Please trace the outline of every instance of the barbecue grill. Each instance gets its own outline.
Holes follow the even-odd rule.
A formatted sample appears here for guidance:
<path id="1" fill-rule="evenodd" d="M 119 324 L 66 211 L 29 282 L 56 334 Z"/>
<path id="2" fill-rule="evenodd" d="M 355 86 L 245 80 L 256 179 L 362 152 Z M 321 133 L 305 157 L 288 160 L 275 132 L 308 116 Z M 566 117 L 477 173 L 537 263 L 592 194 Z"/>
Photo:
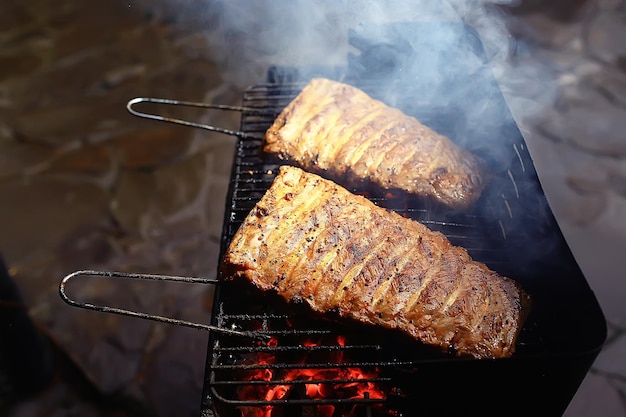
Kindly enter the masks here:
<path id="1" fill-rule="evenodd" d="M 401 334 L 341 320 L 333 316 L 318 317 L 300 305 L 288 304 L 274 294 L 263 293 L 247 283 L 217 279 L 216 288 L 206 363 L 202 416 L 238 416 L 359 416 L 466 415 L 470 414 L 524 416 L 536 415 L 557 416 L 563 413 L 600 350 L 606 337 L 606 324 L 599 305 L 569 249 L 546 200 L 524 140 L 493 77 L 487 70 L 463 67 L 430 72 L 417 79 L 404 76 L 410 68 L 423 62 L 419 46 L 433 42 L 431 27 L 421 25 L 418 38 L 404 36 L 406 26 L 396 25 L 385 32 L 377 31 L 375 44 L 361 34 L 351 33 L 353 44 L 363 51 L 359 57 L 350 57 L 348 70 L 271 68 L 266 82 L 252 86 L 244 93 L 240 132 L 233 132 L 237 141 L 225 211 L 220 259 L 241 222 L 269 187 L 281 163 L 261 153 L 263 134 L 278 114 L 312 76 L 327 76 L 351 84 L 415 117 L 485 159 L 493 175 L 476 208 L 469 212 L 451 211 L 427 201 L 397 193 L 382 193 L 365 185 L 350 190 L 445 234 L 453 244 L 466 248 L 472 257 L 500 273 L 519 281 L 533 299 L 533 308 L 519 338 L 515 356 L 505 359 L 475 360 L 434 352 Z M 454 104 L 419 99 L 430 88 L 434 77 L 448 79 L 460 92 Z M 447 51 L 448 57 L 471 53 L 481 56 L 480 44 L 473 35 L 462 47 L 453 42 Z M 468 108 L 483 106 L 490 116 L 480 131 L 468 117 Z M 455 33 L 474 33 L 466 27 L 449 25 L 452 40 Z M 497 139 L 497 146 L 483 146 L 484 132 Z M 468 78 L 484 87 L 479 90 L 467 88 Z M 382 83 L 392 74 L 394 81 Z"/>

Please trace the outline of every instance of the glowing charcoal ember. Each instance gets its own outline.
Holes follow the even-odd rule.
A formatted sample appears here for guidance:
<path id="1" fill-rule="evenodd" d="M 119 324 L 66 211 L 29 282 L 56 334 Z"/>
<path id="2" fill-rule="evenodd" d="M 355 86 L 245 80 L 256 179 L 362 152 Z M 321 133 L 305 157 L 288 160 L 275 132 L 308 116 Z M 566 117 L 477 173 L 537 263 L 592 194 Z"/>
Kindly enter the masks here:
<path id="1" fill-rule="evenodd" d="M 246 385 L 237 390 L 239 400 L 258 401 L 268 401 L 289 399 L 290 395 L 301 395 L 310 400 L 322 400 L 331 398 L 348 399 L 382 399 L 386 397 L 384 391 L 373 382 L 364 380 L 379 377 L 377 369 L 368 372 L 358 367 L 332 367 L 345 363 L 343 349 L 326 351 L 323 360 L 328 362 L 329 368 L 306 368 L 308 354 L 297 363 L 306 366 L 302 368 L 273 370 L 265 368 L 248 372 L 247 381 L 258 381 L 279 382 L 274 384 Z M 282 414 L 276 410 L 274 405 L 263 405 L 261 406 L 239 406 L 242 417 L 276 417 Z M 354 407 L 349 408 L 345 411 L 339 411 L 335 406 L 327 404 L 313 404 L 311 408 L 315 416 L 330 417 L 350 417 L 354 415 Z M 270 365 L 276 363 L 276 357 L 275 353 L 258 352 L 253 363 L 259 365 Z M 309 347 L 324 346 L 323 340 L 306 339 L 301 345 Z M 338 336 L 331 346 L 345 347 L 345 340 L 344 336 Z M 267 346 L 278 347 L 276 339 L 270 339 Z M 289 381 L 316 381 L 303 384 Z M 304 389 L 300 391 L 297 387 L 302 385 Z"/>

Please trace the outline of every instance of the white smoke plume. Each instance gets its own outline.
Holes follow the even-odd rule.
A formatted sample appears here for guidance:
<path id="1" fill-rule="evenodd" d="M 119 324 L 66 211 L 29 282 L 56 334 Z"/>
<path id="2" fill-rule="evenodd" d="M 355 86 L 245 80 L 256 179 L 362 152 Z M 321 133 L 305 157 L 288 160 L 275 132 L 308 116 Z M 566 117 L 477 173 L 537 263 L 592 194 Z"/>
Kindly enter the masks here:
<path id="1" fill-rule="evenodd" d="M 195 30 L 200 29 L 206 34 L 207 50 L 220 69 L 224 79 L 242 88 L 264 81 L 268 66 L 274 65 L 304 67 L 314 65 L 339 67 L 346 64 L 347 55 L 355 50 L 348 42 L 348 30 L 367 30 L 381 24 L 396 22 L 434 22 L 466 24 L 478 32 L 489 67 L 497 79 L 517 120 L 521 121 L 533 116 L 552 103 L 554 85 L 550 71 L 532 58 L 528 53 L 523 60 L 513 54 L 520 49 L 506 26 L 510 18 L 502 6 L 516 6 L 515 0 L 403 0 L 369 0 L 365 1 L 337 0 L 198 0 L 193 2 L 169 0 L 169 11 L 181 25 L 193 23 Z M 438 33 L 431 33 L 432 48 L 444 48 L 449 39 L 437 40 Z M 461 62 L 450 62 L 446 65 L 468 65 Z M 440 90 L 434 89 L 432 94 L 442 94 Z M 449 36 L 442 30 L 441 37 Z M 438 64 L 425 62 L 425 66 Z"/>
<path id="2" fill-rule="evenodd" d="M 387 81 L 393 83 L 393 77 L 400 75 L 406 80 L 436 80 L 425 87 L 407 90 L 388 88 L 396 92 L 382 99 L 389 104 L 401 108 L 414 100 L 419 111 L 431 107 L 434 115 L 449 114 L 442 125 L 432 127 L 493 163 L 495 171 L 505 180 L 497 182 L 507 190 L 492 186 L 495 204 L 501 205 L 504 191 L 511 192 L 507 168 L 513 164 L 520 165 L 519 148 L 513 149 L 509 140 L 517 134 L 514 130 L 501 126 L 504 113 L 510 110 L 519 126 L 553 105 L 556 86 L 551 69 L 536 59 L 531 49 L 513 37 L 509 31 L 510 16 L 504 6 L 515 6 L 515 1 L 495 0 L 258 0 L 163 0 L 171 5 L 167 12 L 173 17 L 173 22 L 192 27 L 192 34 L 201 30 L 206 49 L 202 54 L 215 62 L 223 79 L 242 88 L 265 82 L 268 68 L 275 65 L 303 68 L 309 66 L 343 67 L 349 63 L 350 54 L 358 55 L 360 51 L 349 43 L 349 31 L 369 32 L 375 36 L 379 26 L 390 23 L 401 25 L 407 23 L 423 31 L 415 36 L 408 36 L 408 42 L 418 57 L 406 68 L 416 74 L 392 74 Z M 503 107 L 501 100 L 471 100 L 484 92 L 488 96 L 493 90 L 483 76 L 486 71 L 494 76 L 507 101 Z M 455 25 L 471 27 L 478 35 L 482 49 L 480 58 L 472 48 L 458 47 L 469 41 L 471 34 L 446 30 Z M 517 198 L 519 204 L 528 204 L 541 216 L 545 215 L 543 201 L 529 190 L 523 198 Z M 509 219 L 510 229 L 526 230 L 526 216 L 515 215 Z M 528 250 L 524 257 L 518 256 L 522 264 L 533 256 Z M 546 243 L 537 246 L 539 252 L 551 245 Z M 427 36 L 423 36 L 424 27 L 428 27 Z M 542 224 L 536 217 L 534 224 Z M 500 205 L 493 210 L 502 211 Z"/>

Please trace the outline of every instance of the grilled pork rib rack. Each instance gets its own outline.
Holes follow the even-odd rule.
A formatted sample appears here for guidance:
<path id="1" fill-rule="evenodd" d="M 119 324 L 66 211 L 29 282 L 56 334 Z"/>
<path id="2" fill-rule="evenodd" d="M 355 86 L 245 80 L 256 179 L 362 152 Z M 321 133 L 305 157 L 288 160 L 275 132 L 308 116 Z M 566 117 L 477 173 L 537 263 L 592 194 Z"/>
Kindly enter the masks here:
<path id="1" fill-rule="evenodd" d="M 419 223 L 377 206 L 365 198 L 353 194 L 332 182 L 294 167 L 282 166 L 270 188 L 246 218 L 235 235 L 222 261 L 222 275 L 226 278 L 245 278 L 261 289 L 276 291 L 287 300 L 307 303 L 313 310 L 324 313 L 335 311 L 341 316 L 369 324 L 402 330 L 422 342 L 459 355 L 480 358 L 508 357 L 512 354 L 531 301 L 518 284 L 491 271 L 483 264 L 473 261 L 463 248 L 453 246 L 443 234 L 431 230 Z"/>
<path id="2" fill-rule="evenodd" d="M 433 199 L 452 208 L 467 209 L 479 199 L 486 180 L 483 163 L 477 157 L 413 118 L 392 107 L 370 97 L 362 91 L 352 86 L 323 78 L 315 78 L 308 83 L 293 101 L 286 106 L 266 132 L 263 150 L 310 171 L 331 175 L 341 185 L 351 182 L 370 182 L 386 190 L 401 190 Z"/>

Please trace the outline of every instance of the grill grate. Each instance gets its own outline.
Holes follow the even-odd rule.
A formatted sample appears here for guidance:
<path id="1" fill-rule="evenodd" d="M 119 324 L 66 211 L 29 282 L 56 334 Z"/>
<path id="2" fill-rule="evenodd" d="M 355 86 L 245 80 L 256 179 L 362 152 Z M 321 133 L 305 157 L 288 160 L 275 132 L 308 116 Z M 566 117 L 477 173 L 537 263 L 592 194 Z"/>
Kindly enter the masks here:
<path id="1" fill-rule="evenodd" d="M 215 403 L 237 406 L 280 406 L 298 404 L 335 405 L 393 403 L 394 397 L 402 398 L 401 375 L 414 373 L 416 365 L 452 360 L 449 356 L 433 353 L 398 335 L 379 334 L 367 328 L 368 340 L 360 340 L 358 323 L 346 328 L 330 320 L 311 317 L 298 306 L 285 306 L 283 300 L 244 286 L 239 283 L 221 282 L 217 289 L 214 319 L 219 327 L 250 330 L 274 337 L 278 342 L 273 346 L 261 345 L 224 335 L 212 335 L 207 371 L 208 394 Z M 280 163 L 263 154 L 261 137 L 283 107 L 287 105 L 301 88 L 301 84 L 262 84 L 245 91 L 243 106 L 259 111 L 243 111 L 241 129 L 249 136 L 238 140 L 235 156 L 222 238 L 222 255 L 244 218 L 271 185 Z M 353 192 L 367 196 L 377 204 L 424 223 L 433 230 L 441 231 L 455 244 L 465 247 L 473 258 L 483 262 L 499 272 L 505 271 L 512 264 L 502 249 L 507 246 L 506 221 L 479 211 L 468 213 L 451 213 L 428 205 L 425 201 L 401 195 L 378 195 L 366 188 L 352 188 Z M 290 395 L 282 398 L 241 398 L 241 390 L 288 385 L 291 391 L 298 392 L 304 384 L 361 384 L 372 383 L 384 386 L 385 396 L 371 399 L 365 394 L 357 398 L 327 397 L 323 399 L 313 399 Z M 283 377 L 285 370 L 302 369 L 340 369 L 361 368 L 375 375 L 358 381 L 348 378 L 315 378 L 311 381 L 288 380 Z M 539 324 L 530 319 L 519 338 L 518 355 L 538 355 L 545 351 Z M 326 338 L 338 334 L 350 335 L 347 344 L 343 346 L 326 342 L 317 346 L 307 346 L 302 343 L 312 337 Z M 271 371 L 271 380 L 249 380 L 249 371 Z M 324 353 L 328 356 L 341 351 L 341 362 L 326 358 L 317 362 L 312 358 Z M 274 354 L 272 363 L 255 363 L 259 355 Z M 503 194 L 500 201 L 510 215 L 513 208 Z M 514 144 L 515 153 L 521 162 L 520 144 Z M 528 163 L 518 165 L 528 171 Z M 371 342 L 385 339 L 385 344 Z M 521 184 L 521 177 L 515 180 Z"/>

